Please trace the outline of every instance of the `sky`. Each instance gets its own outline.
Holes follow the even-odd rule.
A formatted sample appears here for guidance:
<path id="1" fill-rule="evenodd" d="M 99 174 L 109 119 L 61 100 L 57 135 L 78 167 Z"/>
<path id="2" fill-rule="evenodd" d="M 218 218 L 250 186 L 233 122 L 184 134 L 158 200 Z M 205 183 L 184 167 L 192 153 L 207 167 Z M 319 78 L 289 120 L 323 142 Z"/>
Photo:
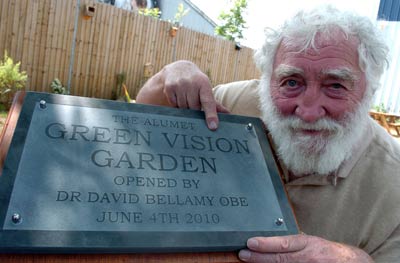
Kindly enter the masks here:
<path id="1" fill-rule="evenodd" d="M 241 44 L 253 48 L 259 48 L 262 44 L 264 36 L 264 28 L 267 27 L 276 28 L 288 18 L 292 16 L 298 11 L 302 9 L 309 9 L 322 4 L 330 4 L 341 10 L 350 10 L 375 20 L 376 18 L 379 7 L 379 0 L 248 0 L 248 8 L 245 17 L 248 28 L 245 30 L 244 35 L 245 39 L 241 41 Z M 205 13 L 218 24 L 218 16 L 223 10 L 228 11 L 231 5 L 229 4 L 230 0 L 190 0 L 195 4 Z"/>

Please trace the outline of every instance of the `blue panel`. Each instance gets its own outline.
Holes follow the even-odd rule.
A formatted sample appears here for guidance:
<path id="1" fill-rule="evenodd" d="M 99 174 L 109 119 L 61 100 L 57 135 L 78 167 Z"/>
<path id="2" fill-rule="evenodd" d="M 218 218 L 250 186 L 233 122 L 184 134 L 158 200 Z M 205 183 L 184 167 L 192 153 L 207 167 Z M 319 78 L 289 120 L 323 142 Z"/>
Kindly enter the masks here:
<path id="1" fill-rule="evenodd" d="M 378 19 L 381 19 L 389 21 L 400 21 L 400 1 L 396 0 L 381 0 L 378 12 Z"/>

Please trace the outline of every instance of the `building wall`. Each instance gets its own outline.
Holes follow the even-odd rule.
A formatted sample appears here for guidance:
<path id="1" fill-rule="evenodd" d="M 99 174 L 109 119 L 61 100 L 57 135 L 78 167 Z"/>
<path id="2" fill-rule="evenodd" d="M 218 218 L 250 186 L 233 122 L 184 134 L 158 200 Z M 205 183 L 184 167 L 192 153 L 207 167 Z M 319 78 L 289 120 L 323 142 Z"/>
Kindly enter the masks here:
<path id="1" fill-rule="evenodd" d="M 380 90 L 375 94 L 374 101 L 374 105 L 383 105 L 388 112 L 396 113 L 400 113 L 400 60 L 400 49 L 399 51 L 400 43 L 400 1 L 396 0 L 381 0 L 377 16 L 378 20 L 386 20 L 378 22 L 390 49 L 390 57 L 389 66 L 382 77 Z"/>
<path id="2" fill-rule="evenodd" d="M 387 21 L 400 21 L 400 1 L 396 0 L 381 0 L 378 12 L 378 19 L 383 19 Z"/>
<path id="3" fill-rule="evenodd" d="M 383 104 L 387 111 L 395 113 L 400 113 L 400 70 L 400 49 L 399 51 L 400 43 L 400 22 L 389 22 L 380 22 L 381 27 L 383 34 L 386 39 L 390 49 L 390 55 L 389 66 L 383 75 L 381 81 L 381 87 L 375 95 L 374 101 L 374 105 L 378 105 Z"/>
<path id="4" fill-rule="evenodd" d="M 188 7 L 190 9 L 189 13 L 182 19 L 183 28 L 184 27 L 203 33 L 214 36 L 214 29 L 216 25 L 213 21 L 209 18 L 199 9 L 190 1 L 186 0 L 158 0 L 158 3 L 162 12 L 161 17 L 162 20 L 173 20 L 174 17 L 177 11 L 178 6 L 181 2 L 184 6 L 185 11 Z"/>

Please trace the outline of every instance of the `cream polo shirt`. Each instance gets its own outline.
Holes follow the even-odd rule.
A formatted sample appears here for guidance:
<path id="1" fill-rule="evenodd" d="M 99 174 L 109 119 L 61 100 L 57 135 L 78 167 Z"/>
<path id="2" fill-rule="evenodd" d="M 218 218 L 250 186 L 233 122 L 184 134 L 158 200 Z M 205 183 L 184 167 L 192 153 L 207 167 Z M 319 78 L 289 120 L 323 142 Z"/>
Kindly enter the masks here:
<path id="1" fill-rule="evenodd" d="M 359 146 L 350 159 L 345 162 L 334 176 L 322 176 L 316 175 L 303 177 L 289 182 L 287 180 L 285 185 L 297 219 L 300 229 L 307 234 L 358 247 L 364 250 L 372 256 L 376 262 L 400 262 L 400 144 L 370 118 L 368 125 L 368 130 Z M 215 98 L 230 110 L 232 114 L 260 117 L 258 94 L 258 80 L 236 82 L 218 86 L 214 90 Z"/>

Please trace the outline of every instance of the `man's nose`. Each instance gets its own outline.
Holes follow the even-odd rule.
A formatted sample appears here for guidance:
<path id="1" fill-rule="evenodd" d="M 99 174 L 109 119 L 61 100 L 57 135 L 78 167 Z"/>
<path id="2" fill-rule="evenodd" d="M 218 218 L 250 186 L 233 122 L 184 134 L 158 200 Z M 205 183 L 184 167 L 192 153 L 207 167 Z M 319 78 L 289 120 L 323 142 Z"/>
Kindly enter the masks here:
<path id="1" fill-rule="evenodd" d="M 307 86 L 303 94 L 298 98 L 297 105 L 295 112 L 296 116 L 297 116 L 306 122 L 311 123 L 315 122 L 326 115 L 326 111 L 323 105 L 323 100 L 321 91 L 319 85 L 312 84 Z"/>

